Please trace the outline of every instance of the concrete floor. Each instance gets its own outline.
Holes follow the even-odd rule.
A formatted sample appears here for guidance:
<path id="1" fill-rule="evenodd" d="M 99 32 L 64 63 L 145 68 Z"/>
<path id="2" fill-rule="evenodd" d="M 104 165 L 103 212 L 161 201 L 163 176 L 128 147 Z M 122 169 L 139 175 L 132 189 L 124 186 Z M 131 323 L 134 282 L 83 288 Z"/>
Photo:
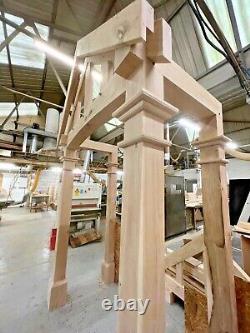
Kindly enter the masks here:
<path id="1" fill-rule="evenodd" d="M 116 320 L 116 315 L 114 311 L 107 312 L 101 309 L 101 303 L 104 297 L 112 298 L 118 292 L 115 284 L 108 286 L 103 285 L 100 280 L 100 268 L 103 255 L 103 242 L 94 243 L 75 249 L 69 248 L 68 265 L 68 288 L 70 296 L 67 303 L 63 308 L 49 313 L 47 309 L 47 297 L 48 285 L 52 270 L 54 253 L 48 250 L 48 243 L 50 231 L 55 222 L 56 213 L 52 211 L 40 213 L 30 213 L 26 208 L 9 208 L 2 211 L 2 220 L 0 224 L 0 333 L 88 333 L 110 333 L 115 332 Z M 182 303 L 167 305 L 167 323 L 166 332 L 171 333 L 184 333 L 184 317 Z"/>

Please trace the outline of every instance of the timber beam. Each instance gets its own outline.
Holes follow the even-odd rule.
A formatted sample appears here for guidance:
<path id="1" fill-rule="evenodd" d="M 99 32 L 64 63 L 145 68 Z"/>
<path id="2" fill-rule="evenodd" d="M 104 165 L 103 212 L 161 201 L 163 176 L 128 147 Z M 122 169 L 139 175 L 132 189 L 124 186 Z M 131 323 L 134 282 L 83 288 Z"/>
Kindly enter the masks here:
<path id="1" fill-rule="evenodd" d="M 132 45 L 142 41 L 146 41 L 146 33 L 147 29 L 154 31 L 154 11 L 153 9 L 146 0 L 136 0 L 126 7 L 111 19 L 83 38 L 77 43 L 76 56 L 83 58 L 110 51 L 115 48 L 126 45 Z"/>
<path id="2" fill-rule="evenodd" d="M 117 153 L 118 147 L 113 145 L 102 142 L 100 142 L 86 139 L 80 146 L 80 149 L 86 150 L 90 150 L 107 153 L 111 153 L 113 154 Z"/>

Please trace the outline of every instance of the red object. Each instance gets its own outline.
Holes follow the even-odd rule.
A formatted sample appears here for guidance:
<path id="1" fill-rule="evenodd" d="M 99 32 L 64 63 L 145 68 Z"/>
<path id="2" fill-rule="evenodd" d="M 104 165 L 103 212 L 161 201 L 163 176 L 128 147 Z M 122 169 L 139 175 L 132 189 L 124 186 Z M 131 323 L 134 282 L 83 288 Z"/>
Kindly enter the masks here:
<path id="1" fill-rule="evenodd" d="M 49 245 L 50 251 L 56 250 L 55 249 L 56 240 L 57 232 L 57 228 L 52 228 L 50 238 L 50 247 Z"/>

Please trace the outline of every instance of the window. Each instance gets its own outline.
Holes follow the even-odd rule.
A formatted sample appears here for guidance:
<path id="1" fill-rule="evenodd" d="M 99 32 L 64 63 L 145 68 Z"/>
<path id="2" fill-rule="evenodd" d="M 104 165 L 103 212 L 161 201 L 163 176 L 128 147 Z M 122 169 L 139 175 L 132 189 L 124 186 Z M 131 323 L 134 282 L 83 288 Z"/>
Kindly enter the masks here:
<path id="1" fill-rule="evenodd" d="M 6 53 L 6 48 L 4 48 L 0 53 L 0 63 L 8 63 L 7 52 Z M 0 22 L 0 43 L 1 43 L 5 40 L 3 26 L 2 22 Z"/>
<path id="2" fill-rule="evenodd" d="M 112 119 L 108 121 L 109 122 L 104 124 L 105 129 L 109 132 L 114 129 L 118 126 L 122 124 L 122 122 L 118 121 L 120 120 L 116 118 L 112 118 Z"/>
<path id="3" fill-rule="evenodd" d="M 101 65 L 94 65 L 92 69 L 92 73 L 93 85 L 93 99 L 97 98 L 98 97 L 101 90 L 102 78 L 101 69 Z"/>
<path id="4" fill-rule="evenodd" d="M 114 125 L 117 126 L 121 125 L 122 123 L 119 119 L 115 118 L 112 118 L 109 122 L 109 123 Z"/>
<path id="5" fill-rule="evenodd" d="M 38 115 L 38 111 L 37 106 L 33 103 L 21 103 L 18 108 L 19 112 L 19 116 L 36 116 Z M 0 103 L 0 117 L 7 117 L 11 111 L 12 111 L 15 105 L 15 103 L 10 102 L 6 102 L 4 103 Z M 12 116 L 12 117 L 16 117 L 16 112 L 14 112 Z"/>
<path id="6" fill-rule="evenodd" d="M 15 65 L 44 69 L 45 59 L 45 54 L 38 50 L 34 45 L 33 39 L 22 33 L 20 33 L 10 42 L 9 46 L 12 64 Z M 49 27 L 36 23 L 36 26 L 42 38 L 46 40 L 48 39 Z M 19 25 L 23 22 L 23 19 L 9 14 L 5 14 L 5 17 Z M 6 46 L 0 53 L 0 63 L 8 63 L 7 53 Z M 0 42 L 4 41 L 4 32 L 2 22 L 0 22 Z M 10 35 L 15 29 L 6 24 L 7 30 L 7 34 Z M 33 27 L 26 27 L 26 29 L 34 33 Z"/>
<path id="7" fill-rule="evenodd" d="M 250 42 L 250 31 L 249 27 L 250 21 L 250 5 L 249 0 L 232 0 L 232 2 L 236 19 L 239 32 L 242 46 L 243 47 L 247 46 Z"/>
<path id="8" fill-rule="evenodd" d="M 213 14 L 216 20 L 228 41 L 233 50 L 236 51 L 237 49 L 235 41 L 232 27 L 227 7 L 225 0 L 207 0 L 206 2 Z M 223 55 L 222 55 L 211 46 L 207 42 L 204 37 L 201 29 L 197 21 L 198 31 L 204 54 L 209 69 L 224 59 Z M 219 44 L 211 34 L 211 33 L 207 31 L 207 35 L 212 42 L 220 48 L 222 47 Z M 204 16 L 203 14 L 204 19 L 206 20 Z"/>

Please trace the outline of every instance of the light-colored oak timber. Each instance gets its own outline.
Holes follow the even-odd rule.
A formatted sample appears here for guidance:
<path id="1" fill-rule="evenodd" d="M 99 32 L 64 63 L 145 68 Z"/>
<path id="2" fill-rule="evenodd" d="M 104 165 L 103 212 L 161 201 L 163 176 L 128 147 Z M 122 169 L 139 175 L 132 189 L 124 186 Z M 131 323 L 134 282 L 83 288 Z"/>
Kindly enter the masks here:
<path id="1" fill-rule="evenodd" d="M 113 114 L 113 116 L 119 118 L 123 122 L 134 116 L 144 110 L 145 108 L 150 106 L 151 113 L 157 118 L 162 118 L 162 110 L 166 111 L 166 117 L 173 117 L 177 115 L 179 111 L 176 107 L 167 102 L 159 100 L 156 96 L 153 95 L 148 91 L 142 88 L 138 93 L 128 100 L 127 99 L 126 103 L 116 110 Z M 134 128 L 136 136 L 140 136 L 140 132 Z M 153 127 L 150 132 L 150 128 L 148 128 L 149 132 L 147 132 L 148 136 L 154 129 Z"/>
<path id="2" fill-rule="evenodd" d="M 164 100 L 164 78 L 162 74 L 158 71 L 156 67 L 148 57 L 147 59 L 146 50 L 146 45 L 145 41 L 137 44 L 134 52 L 142 59 L 143 59 L 143 63 L 131 74 L 128 81 L 133 82 L 133 84 L 127 85 L 126 92 L 127 90 L 127 98 L 128 100 L 132 98 L 142 90 L 146 90 L 159 99 Z"/>
<path id="3" fill-rule="evenodd" d="M 105 86 L 109 84 L 109 80 L 112 78 L 113 74 L 113 70 L 114 66 L 113 62 L 109 61 L 106 61 L 101 63 L 101 69 L 102 79 L 100 92 L 102 95 L 103 90 L 105 90 Z"/>
<path id="4" fill-rule="evenodd" d="M 79 69 L 77 65 L 78 63 L 75 58 L 74 66 L 73 67 L 71 72 L 68 86 L 67 93 L 64 105 L 63 114 L 61 123 L 58 136 L 58 144 L 60 141 L 61 135 L 65 132 L 70 112 L 71 106 L 74 101 L 75 96 L 79 79 L 80 75 L 80 73 Z"/>
<path id="5" fill-rule="evenodd" d="M 233 265 L 231 243 L 231 231 L 229 221 L 228 196 L 227 190 L 226 165 L 224 148 L 225 140 L 221 135 L 222 125 L 218 124 L 222 120 L 221 116 L 218 120 L 210 120 L 210 126 L 205 125 L 200 133 L 199 144 L 201 158 L 202 182 L 203 207 L 205 224 L 204 229 L 204 240 L 207 251 L 208 263 L 207 268 L 211 276 L 211 287 L 213 291 L 213 304 L 208 329 L 208 333 L 220 332 L 237 333 L 237 317 L 235 291 L 233 272 Z M 210 130 L 213 123 L 214 129 Z M 213 136 L 217 132 L 218 137 Z"/>
<path id="6" fill-rule="evenodd" d="M 116 155 L 118 150 L 117 146 L 116 146 L 98 141 L 95 141 L 87 139 L 81 144 L 80 149 L 87 150 L 91 150 L 101 152 L 110 153 L 114 155 L 114 156 Z M 115 161 L 114 163 L 116 163 Z"/>
<path id="7" fill-rule="evenodd" d="M 171 28 L 165 20 L 161 18 L 161 19 L 156 20 L 154 24 L 154 32 L 148 30 L 147 33 L 146 47 L 147 53 L 147 57 L 151 60 L 156 63 L 164 63 L 169 62 L 172 58 L 172 35 Z"/>
<path id="8" fill-rule="evenodd" d="M 81 73 L 79 80 L 79 81 L 74 102 L 74 108 L 76 108 L 78 103 L 83 103 L 83 100 L 85 92 L 85 77 L 86 73 Z"/>
<path id="9" fill-rule="evenodd" d="M 123 167 L 124 173 L 121 231 L 119 286 L 119 297 L 125 300 L 132 298 L 151 299 L 146 313 L 142 316 L 135 312 L 125 310 L 118 314 L 118 333 L 130 331 L 134 333 L 165 333 L 165 306 L 164 239 L 164 147 L 169 144 L 164 138 L 164 122 L 178 111 L 174 108 L 157 99 L 144 91 L 119 109 L 114 115 L 124 122 L 124 140 L 119 146 L 124 149 L 124 163 Z"/>
<path id="10" fill-rule="evenodd" d="M 212 116 L 221 112 L 221 103 L 206 90 L 194 79 L 172 60 L 171 62 L 162 64 L 158 63 L 155 64 L 156 69 L 164 76 L 165 96 L 165 100 L 174 105 L 178 108 L 183 112 L 188 113 L 198 118 L 200 120 Z"/>
<path id="11" fill-rule="evenodd" d="M 67 285 L 66 274 L 67 256 L 69 236 L 69 230 L 72 200 L 73 178 L 73 170 L 75 166 L 76 160 L 76 152 L 66 149 L 64 153 L 63 162 L 62 179 L 61 184 L 60 195 L 58 203 L 57 218 L 57 236 L 55 254 L 55 260 L 53 276 L 52 277 L 49 288 L 48 303 L 48 307 L 50 311 L 64 305 L 67 299 Z"/>
<path id="12" fill-rule="evenodd" d="M 116 73 L 122 77 L 127 79 L 138 67 L 142 64 L 143 60 L 138 53 L 135 46 L 127 46 L 120 48 L 116 49 L 115 54 L 114 68 L 114 72 Z"/>
<path id="13" fill-rule="evenodd" d="M 102 95 L 97 98 L 93 101 L 91 105 L 91 109 L 86 111 L 89 116 L 86 120 L 84 118 L 80 119 L 78 126 L 69 134 L 68 143 L 68 148 L 73 150 L 78 148 L 82 142 L 90 136 L 93 132 L 95 130 L 107 121 L 111 119 L 113 112 L 121 105 L 125 102 L 126 88 L 124 85 L 124 80 L 116 74 L 110 81 L 107 87 L 103 90 Z"/>
<path id="14" fill-rule="evenodd" d="M 108 158 L 107 171 L 107 204 L 106 213 L 105 240 L 104 259 L 102 263 L 102 281 L 107 284 L 115 282 L 115 264 L 114 260 L 115 254 L 115 235 L 116 213 L 116 204 L 117 182 L 117 170 L 118 156 L 117 152 L 115 153 L 109 154 Z"/>
<path id="15" fill-rule="evenodd" d="M 174 278 L 167 274 L 165 274 L 165 277 L 166 289 L 170 288 L 168 289 L 171 291 L 181 299 L 184 300 L 184 285 L 182 284 Z"/>
<path id="16" fill-rule="evenodd" d="M 107 189 L 107 199 L 105 236 L 104 259 L 102 263 L 102 281 L 107 284 L 110 283 L 115 282 L 115 265 L 114 261 L 115 251 L 115 234 L 116 212 L 116 202 L 117 180 L 117 176 L 118 150 L 117 146 L 112 145 L 100 142 L 96 142 L 88 139 L 81 144 L 81 148 L 84 149 L 91 150 L 108 153 Z"/>
<path id="17" fill-rule="evenodd" d="M 78 57 L 84 57 L 96 55 L 100 53 L 111 51 L 113 49 L 123 45 L 130 45 L 135 44 L 143 40 L 146 40 L 146 29 L 153 31 L 154 29 L 154 11 L 153 9 L 146 0 L 136 0 L 117 14 L 115 16 L 92 32 L 78 41 L 77 46 L 76 53 Z"/>
<path id="18" fill-rule="evenodd" d="M 167 254 L 165 258 L 165 268 L 176 265 L 182 262 L 186 259 L 192 257 L 197 254 L 202 253 L 204 250 L 204 239 L 203 235 L 199 235 L 195 237 L 189 242 L 172 253 L 171 254 Z"/>
<path id="19" fill-rule="evenodd" d="M 85 67 L 89 64 L 85 77 L 84 90 L 84 117 L 73 123 L 76 113 L 76 105 L 81 111 L 81 100 L 77 85 L 79 81 L 79 73 L 76 66 L 72 71 L 64 109 L 63 120 L 58 139 L 67 144 L 67 152 L 73 152 L 82 148 L 98 146 L 87 140 L 95 130 L 113 116 L 124 122 L 124 140 L 120 145 L 124 150 L 124 178 L 121 241 L 120 282 L 119 295 L 123 300 L 149 298 L 150 302 L 146 313 L 142 316 L 136 311 L 124 311 L 118 313 L 118 333 L 165 333 L 165 320 L 164 283 L 169 291 L 174 286 L 181 297 L 184 298 L 182 286 L 183 279 L 189 283 L 192 279 L 191 274 L 195 271 L 197 288 L 203 288 L 205 282 L 209 308 L 209 318 L 208 333 L 237 333 L 237 320 L 233 268 L 243 277 L 245 275 L 232 262 L 230 227 L 229 222 L 227 187 L 225 165 L 226 164 L 224 146 L 228 140 L 223 135 L 222 105 L 171 59 L 171 32 L 168 25 L 162 20 L 154 22 L 154 9 L 144 0 L 136 0 L 110 20 L 78 42 L 76 53 L 76 61 L 84 60 Z M 197 241 L 205 252 L 204 268 L 206 275 L 202 271 L 203 266 L 192 258 L 185 258 L 196 252 L 193 241 L 164 259 L 164 148 L 170 146 L 170 142 L 164 139 L 164 123 L 180 111 L 189 115 L 203 127 L 197 145 L 201 151 L 201 166 L 202 170 L 204 214 L 205 222 L 204 241 Z M 59 212 L 66 209 L 59 232 L 56 259 L 56 267 L 50 294 L 49 305 L 51 309 L 61 305 L 66 301 L 67 284 L 65 274 L 67 255 L 66 245 L 69 210 L 63 207 Z M 116 152 L 109 152 L 109 175 L 111 196 L 108 200 L 107 224 L 104 260 L 102 271 L 103 281 L 113 282 L 113 234 L 114 207 L 115 187 L 114 157 Z M 91 71 L 91 66 L 101 63 L 104 78 L 99 96 L 93 101 Z M 64 179 L 65 193 L 70 194 L 69 185 L 72 180 L 72 159 L 69 170 L 65 167 Z M 164 260 L 171 260 L 171 265 L 165 270 L 169 276 L 166 282 Z M 66 207 L 70 207 L 69 196 L 66 200 Z M 112 73 L 112 65 L 115 61 L 114 70 L 118 73 Z M 75 113 L 71 120 L 69 116 L 71 111 Z M 172 281 L 175 274 L 178 281 Z M 66 124 L 69 132 L 65 135 Z M 69 172 L 67 181 L 65 175 Z"/>
<path id="20" fill-rule="evenodd" d="M 76 106 L 75 112 L 74 112 L 73 116 L 73 120 L 72 129 L 74 129 L 77 125 L 81 117 L 81 113 L 82 103 L 79 101 Z"/>
<path id="21" fill-rule="evenodd" d="M 112 50 L 112 51 L 101 53 L 94 56 L 90 56 L 85 58 L 87 62 L 89 62 L 93 64 L 94 65 L 100 65 L 104 63 L 109 62 L 113 63 L 114 61 L 115 50 Z"/>
<path id="22" fill-rule="evenodd" d="M 84 108 L 84 118 L 88 117 L 90 112 L 91 112 L 91 108 L 93 97 L 93 77 L 92 75 L 93 65 L 92 63 L 88 63 L 87 65 L 85 77 L 84 94 L 84 100 L 83 104 Z"/>
<path id="23" fill-rule="evenodd" d="M 207 251 L 207 250 L 205 247 L 203 254 L 203 260 L 204 274 L 204 278 L 205 290 L 207 298 L 207 310 L 208 322 L 212 321 L 211 320 L 212 313 L 213 309 L 213 304 L 214 300 L 213 296 L 212 283 L 211 273 L 209 263 L 209 259 Z"/>

